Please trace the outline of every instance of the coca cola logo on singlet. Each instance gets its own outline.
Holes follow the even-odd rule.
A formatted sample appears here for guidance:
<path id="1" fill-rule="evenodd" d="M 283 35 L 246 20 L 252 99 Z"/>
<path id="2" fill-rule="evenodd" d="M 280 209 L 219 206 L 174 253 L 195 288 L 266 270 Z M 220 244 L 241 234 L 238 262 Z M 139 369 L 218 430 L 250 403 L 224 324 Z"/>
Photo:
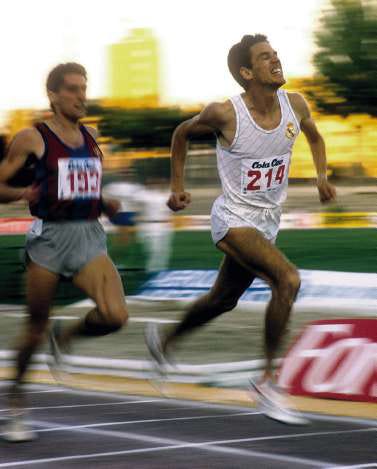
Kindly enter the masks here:
<path id="1" fill-rule="evenodd" d="M 256 161 L 252 164 L 252 168 L 255 169 L 256 168 L 261 169 L 279 166 L 280 165 L 284 163 L 284 160 L 282 159 L 274 159 L 270 162 L 265 162 L 267 161 L 259 162 L 261 161 Z"/>
<path id="2" fill-rule="evenodd" d="M 290 154 L 286 154 L 278 157 L 275 156 L 263 159 L 245 158 L 242 160 L 241 175 L 241 190 L 244 195 L 252 194 L 256 192 L 266 192 L 271 190 L 278 191 L 284 187 L 284 184 L 287 179 L 290 159 Z"/>

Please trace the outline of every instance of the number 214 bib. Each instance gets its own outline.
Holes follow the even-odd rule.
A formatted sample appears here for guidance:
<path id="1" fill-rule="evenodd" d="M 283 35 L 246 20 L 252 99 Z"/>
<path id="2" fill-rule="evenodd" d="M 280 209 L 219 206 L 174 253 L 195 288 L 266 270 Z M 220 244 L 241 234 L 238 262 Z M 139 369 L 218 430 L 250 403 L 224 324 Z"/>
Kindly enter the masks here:
<path id="1" fill-rule="evenodd" d="M 242 159 L 241 174 L 241 191 L 243 195 L 251 195 L 256 192 L 279 191 L 279 189 L 283 189 L 288 176 L 290 157 L 289 152 L 288 154 L 260 159 L 256 159 L 246 158 Z"/>

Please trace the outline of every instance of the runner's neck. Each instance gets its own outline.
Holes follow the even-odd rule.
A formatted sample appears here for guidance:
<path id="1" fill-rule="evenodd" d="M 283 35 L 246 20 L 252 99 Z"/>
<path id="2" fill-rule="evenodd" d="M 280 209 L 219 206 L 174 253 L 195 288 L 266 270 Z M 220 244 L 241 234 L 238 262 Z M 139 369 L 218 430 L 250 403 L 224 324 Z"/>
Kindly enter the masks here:
<path id="1" fill-rule="evenodd" d="M 266 115 L 276 110 L 279 106 L 279 100 L 277 94 L 277 90 L 266 90 L 265 88 L 261 89 L 257 87 L 250 88 L 242 95 L 245 101 L 247 106 L 250 110 L 256 110 L 260 114 L 264 114 Z"/>

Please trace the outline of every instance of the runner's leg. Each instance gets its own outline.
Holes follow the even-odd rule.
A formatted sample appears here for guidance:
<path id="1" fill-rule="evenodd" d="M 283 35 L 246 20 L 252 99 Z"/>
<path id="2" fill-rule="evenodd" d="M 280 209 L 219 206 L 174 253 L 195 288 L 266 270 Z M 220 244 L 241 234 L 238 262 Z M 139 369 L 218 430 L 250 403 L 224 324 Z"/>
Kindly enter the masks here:
<path id="1" fill-rule="evenodd" d="M 264 238 L 262 234 L 253 228 L 231 228 L 227 234 L 217 245 L 223 252 L 232 258 L 250 272 L 268 282 L 272 291 L 272 296 L 266 311 L 265 324 L 265 352 L 267 361 L 266 372 L 266 378 L 272 375 L 272 361 L 275 357 L 285 331 L 292 307 L 300 286 L 300 278 L 297 270 L 273 244 Z"/>
<path id="2" fill-rule="evenodd" d="M 107 255 L 103 254 L 98 256 L 91 261 L 73 277 L 73 283 L 81 289 L 96 303 L 96 307 L 90 311 L 85 317 L 73 326 L 64 330 L 59 339 L 62 344 L 66 343 L 72 338 L 76 336 L 86 337 L 95 336 L 102 336 L 119 330 L 127 321 L 128 316 L 123 287 L 119 274 L 111 260 Z"/>
<path id="3" fill-rule="evenodd" d="M 164 352 L 181 336 L 207 323 L 218 316 L 226 312 L 231 310 L 236 306 L 239 299 L 244 292 L 254 280 L 255 275 L 241 265 L 229 255 L 225 255 L 220 268 L 217 279 L 209 292 L 198 299 L 190 306 L 183 319 L 177 326 L 166 335 L 162 342 Z"/>
<path id="4" fill-rule="evenodd" d="M 19 342 L 18 351 L 16 361 L 16 374 L 14 378 L 14 387 L 17 388 L 21 382 L 27 369 L 33 354 L 44 339 L 48 323 L 50 307 L 54 297 L 59 280 L 59 276 L 38 265 L 29 260 L 26 277 L 26 289 L 28 309 L 28 317 L 26 321 L 25 330 Z"/>

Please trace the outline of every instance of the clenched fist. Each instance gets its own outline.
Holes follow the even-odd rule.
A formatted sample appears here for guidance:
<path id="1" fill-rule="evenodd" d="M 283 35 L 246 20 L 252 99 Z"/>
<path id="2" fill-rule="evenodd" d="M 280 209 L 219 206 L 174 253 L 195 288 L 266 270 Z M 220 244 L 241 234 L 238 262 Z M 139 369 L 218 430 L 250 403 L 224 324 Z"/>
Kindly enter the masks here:
<path id="1" fill-rule="evenodd" d="M 167 206 L 173 211 L 177 211 L 182 210 L 188 206 L 191 202 L 191 194 L 187 192 L 183 191 L 179 192 L 172 192 L 167 202 Z"/>
<path id="2" fill-rule="evenodd" d="M 329 202 L 335 200 L 336 196 L 336 188 L 325 179 L 322 179 L 317 182 L 317 186 L 319 194 L 320 200 L 323 203 Z"/>
<path id="3" fill-rule="evenodd" d="M 34 185 L 27 186 L 24 190 L 21 195 L 21 199 L 26 201 L 32 204 L 34 204 L 38 202 L 40 195 L 40 186 L 38 185 L 32 184 Z"/>

